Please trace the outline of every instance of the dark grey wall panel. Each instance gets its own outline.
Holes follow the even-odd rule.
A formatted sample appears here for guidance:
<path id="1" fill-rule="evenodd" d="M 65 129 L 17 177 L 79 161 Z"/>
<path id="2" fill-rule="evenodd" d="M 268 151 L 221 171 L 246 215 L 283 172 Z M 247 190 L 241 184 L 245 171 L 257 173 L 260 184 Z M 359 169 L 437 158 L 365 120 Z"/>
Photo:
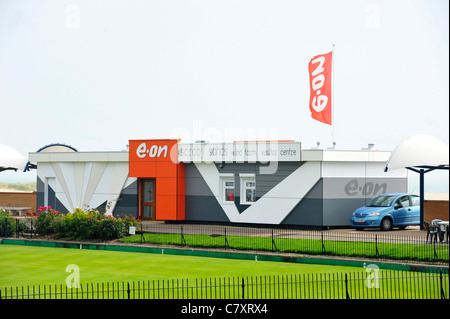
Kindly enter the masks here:
<path id="1" fill-rule="evenodd" d="M 122 191 L 120 195 L 117 203 L 114 210 L 113 215 L 119 217 L 123 215 L 128 216 L 132 216 L 138 219 L 138 181 L 136 180 L 124 189 Z"/>
<path id="2" fill-rule="evenodd" d="M 223 222 L 229 222 L 229 220 L 215 197 L 193 162 L 185 165 L 185 219 L 191 221 L 200 221 Z"/>
<path id="3" fill-rule="evenodd" d="M 321 178 L 308 193 L 300 202 L 290 213 L 282 222 L 281 224 L 290 225 L 315 226 L 323 226 L 323 203 L 322 199 L 323 191 L 323 181 Z"/>
<path id="4" fill-rule="evenodd" d="M 363 198 L 356 198 L 352 199 L 323 199 L 323 214 L 324 226 L 350 226 L 350 218 L 352 214 L 356 209 L 365 205 L 367 201 Z"/>
<path id="5" fill-rule="evenodd" d="M 185 196 L 185 219 L 191 221 L 200 221 L 223 222 L 229 222 L 228 218 L 217 201 L 215 197 L 209 196 Z"/>
<path id="6" fill-rule="evenodd" d="M 137 180 L 133 182 L 132 183 L 122 190 L 121 194 L 131 194 L 135 195 L 138 194 L 138 182 Z"/>
<path id="7" fill-rule="evenodd" d="M 55 210 L 57 210 L 62 213 L 65 214 L 69 213 L 69 211 L 59 200 L 55 195 L 54 199 L 55 199 L 54 201 L 55 205 L 54 203 Z M 50 204 L 50 201 L 49 202 Z"/>
<path id="8" fill-rule="evenodd" d="M 37 193 L 36 195 L 37 201 L 36 205 L 38 209 L 40 206 L 44 206 L 44 200 L 45 202 L 44 195 L 44 191 L 45 185 L 43 181 L 38 177 L 37 178 Z"/>
<path id="9" fill-rule="evenodd" d="M 194 163 L 187 163 L 185 166 L 185 196 L 214 196 L 209 187 L 204 180 L 202 176 L 196 167 Z"/>
<path id="10" fill-rule="evenodd" d="M 281 224 L 288 225 L 314 226 L 323 226 L 323 213 L 322 215 L 323 208 L 323 204 L 322 200 L 309 198 L 310 199 L 303 199 L 291 212 L 283 221 Z"/>
<path id="11" fill-rule="evenodd" d="M 64 214 L 68 213 L 69 211 L 57 198 L 55 192 L 50 185 L 48 188 L 48 192 L 47 205 L 52 207 L 52 209 L 53 209 L 60 212 Z M 45 185 L 43 181 L 38 177 L 37 178 L 37 208 L 42 207 L 40 206 L 45 206 Z"/>

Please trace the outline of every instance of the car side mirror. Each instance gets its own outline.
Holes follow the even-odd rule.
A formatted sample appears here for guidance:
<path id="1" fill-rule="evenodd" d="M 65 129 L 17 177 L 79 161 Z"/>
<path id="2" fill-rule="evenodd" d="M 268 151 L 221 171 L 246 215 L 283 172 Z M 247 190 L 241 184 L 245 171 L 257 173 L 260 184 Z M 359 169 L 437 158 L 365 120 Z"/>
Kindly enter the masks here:
<path id="1" fill-rule="evenodd" d="M 403 208 L 403 205 L 399 203 L 395 205 L 394 208 L 396 210 L 400 208 Z"/>

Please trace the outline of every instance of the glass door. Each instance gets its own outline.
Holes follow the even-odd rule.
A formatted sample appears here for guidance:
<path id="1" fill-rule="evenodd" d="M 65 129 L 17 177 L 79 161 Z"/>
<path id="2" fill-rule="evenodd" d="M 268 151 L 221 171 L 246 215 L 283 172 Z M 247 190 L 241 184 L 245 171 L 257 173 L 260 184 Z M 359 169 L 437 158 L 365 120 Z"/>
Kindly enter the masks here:
<path id="1" fill-rule="evenodd" d="M 140 220 L 156 220 L 156 179 L 145 179 L 141 181 L 141 190 L 140 188 L 141 195 L 141 199 Z"/>

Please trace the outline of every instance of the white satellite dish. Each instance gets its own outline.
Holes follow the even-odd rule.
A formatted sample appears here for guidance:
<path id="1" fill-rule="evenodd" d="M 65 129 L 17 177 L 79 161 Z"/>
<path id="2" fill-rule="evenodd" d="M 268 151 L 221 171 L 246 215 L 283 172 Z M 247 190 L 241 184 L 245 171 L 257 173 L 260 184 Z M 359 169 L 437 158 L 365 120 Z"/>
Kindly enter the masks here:
<path id="1" fill-rule="evenodd" d="M 7 170 L 13 170 L 18 171 L 16 170 L 24 171 L 27 164 L 27 159 L 23 156 L 16 150 L 8 145 L 0 144 L 0 172 Z"/>

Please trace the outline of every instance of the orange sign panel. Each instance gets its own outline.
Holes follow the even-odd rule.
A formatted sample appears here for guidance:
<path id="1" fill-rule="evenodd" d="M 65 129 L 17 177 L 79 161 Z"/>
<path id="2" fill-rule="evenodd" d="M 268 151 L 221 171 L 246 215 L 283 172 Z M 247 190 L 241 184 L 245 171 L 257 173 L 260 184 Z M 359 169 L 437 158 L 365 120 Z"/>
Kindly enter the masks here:
<path id="1" fill-rule="evenodd" d="M 178 141 L 171 139 L 166 139 L 162 140 L 129 140 L 129 176 L 141 179 L 152 178 L 156 179 L 156 220 L 184 220 L 185 216 L 184 197 L 185 184 L 184 175 L 184 164 L 178 162 Z"/>

